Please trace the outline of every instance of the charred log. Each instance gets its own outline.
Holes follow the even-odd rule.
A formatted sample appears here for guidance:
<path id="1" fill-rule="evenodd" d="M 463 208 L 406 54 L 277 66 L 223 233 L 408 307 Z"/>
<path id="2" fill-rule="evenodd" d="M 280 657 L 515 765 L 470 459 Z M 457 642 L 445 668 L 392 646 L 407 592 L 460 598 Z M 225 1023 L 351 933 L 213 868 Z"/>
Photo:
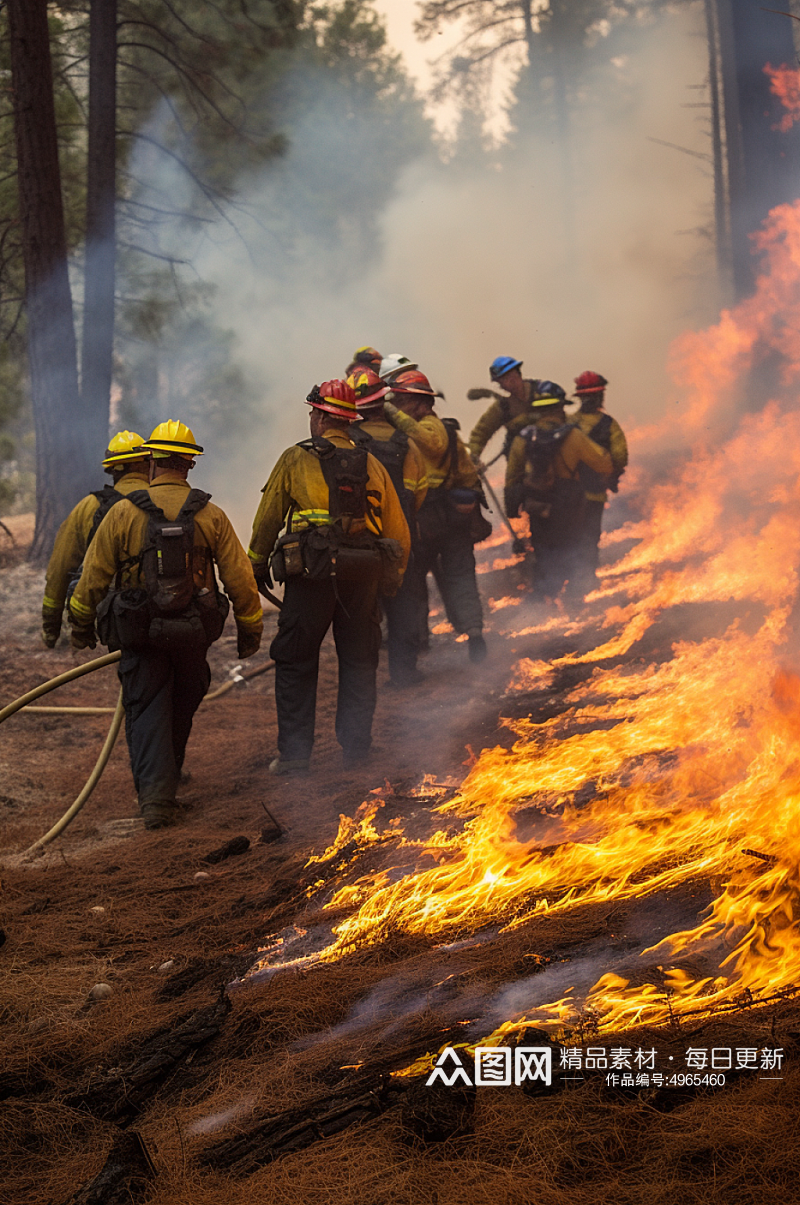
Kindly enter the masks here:
<path id="1" fill-rule="evenodd" d="M 358 1087 L 352 1096 L 332 1095 L 317 1099 L 309 1105 L 265 1119 L 245 1133 L 219 1143 L 206 1152 L 201 1162 L 205 1166 L 220 1170 L 229 1170 L 242 1177 L 249 1175 L 263 1166 L 285 1155 L 303 1150 L 317 1142 L 338 1134 L 356 1124 L 375 1119 L 397 1103 L 406 1090 L 406 1085 L 387 1078 L 376 1082 L 371 1089 L 364 1091 L 363 1086 Z"/>
<path id="2" fill-rule="evenodd" d="M 121 1131 L 116 1135 L 102 1170 L 93 1180 L 71 1197 L 68 1205 L 134 1205 L 143 1198 L 155 1176 L 155 1170 L 143 1140 L 135 1130 Z"/>
<path id="3" fill-rule="evenodd" d="M 92 1083 L 82 1091 L 68 1098 L 65 1103 L 72 1107 L 85 1110 L 97 1117 L 125 1124 L 130 1122 L 174 1072 L 196 1051 L 217 1036 L 231 1007 L 227 997 L 223 996 L 213 1005 L 197 1011 L 176 1027 L 160 1031 L 151 1037 L 126 1064 L 116 1069 L 99 1083 Z"/>

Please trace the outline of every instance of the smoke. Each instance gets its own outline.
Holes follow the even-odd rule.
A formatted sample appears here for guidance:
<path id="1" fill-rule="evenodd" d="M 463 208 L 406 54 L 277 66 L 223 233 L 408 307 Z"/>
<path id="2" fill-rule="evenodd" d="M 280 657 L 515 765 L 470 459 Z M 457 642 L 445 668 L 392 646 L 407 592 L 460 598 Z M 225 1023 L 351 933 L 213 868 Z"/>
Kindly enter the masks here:
<path id="1" fill-rule="evenodd" d="M 184 332 L 173 351 L 162 347 L 149 405 L 162 418 L 171 378 L 173 408 L 184 405 L 208 451 L 194 478 L 211 489 L 246 539 L 260 491 L 279 452 L 307 434 L 306 394 L 315 382 L 342 374 L 356 345 L 367 344 L 413 356 L 447 397 L 438 412 L 455 414 L 468 432 L 483 407 L 463 400 L 468 387 L 487 383 L 487 364 L 499 353 L 524 359 L 524 372 L 570 384 L 588 366 L 610 379 L 609 410 L 625 424 L 657 418 L 669 393 L 664 368 L 669 342 L 685 326 L 709 320 L 715 298 L 709 285 L 711 185 L 702 160 L 650 141 L 652 136 L 704 155 L 707 138 L 690 103 L 706 75 L 701 6 L 692 4 L 637 35 L 636 54 L 608 61 L 593 89 L 594 104 L 576 106 L 572 134 L 573 187 L 566 197 L 558 148 L 542 133 L 520 137 L 514 154 L 456 157 L 446 164 L 430 153 L 393 174 L 384 115 L 359 110 L 330 77 L 303 78 L 303 110 L 287 120 L 288 153 L 240 182 L 235 202 L 193 236 L 192 271 L 210 287 L 203 302 L 206 323 Z M 162 195 L 185 188 L 178 166 L 148 148 L 131 170 Z M 228 333 L 239 376 L 209 395 L 203 374 L 213 373 L 211 328 Z M 162 222 L 157 235 L 160 253 L 186 256 L 186 227 Z M 565 242 L 565 211 L 574 210 L 574 237 Z M 282 86 L 287 105 L 300 85 L 289 76 Z M 382 173 L 393 187 L 376 194 L 372 176 Z M 357 200 L 361 188 L 370 201 L 359 214 Z"/>

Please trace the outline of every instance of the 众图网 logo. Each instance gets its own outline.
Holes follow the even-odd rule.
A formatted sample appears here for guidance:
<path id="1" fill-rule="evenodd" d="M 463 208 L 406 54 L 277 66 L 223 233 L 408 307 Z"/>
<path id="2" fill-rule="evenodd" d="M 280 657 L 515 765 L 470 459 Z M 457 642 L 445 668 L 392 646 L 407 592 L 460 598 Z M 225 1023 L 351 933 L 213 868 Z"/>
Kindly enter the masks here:
<path id="1" fill-rule="evenodd" d="M 476 1047 L 474 1053 L 474 1081 L 458 1052 L 452 1047 L 446 1047 L 437 1058 L 434 1069 L 426 1081 L 426 1087 L 440 1082 L 445 1086 L 518 1086 L 538 1082 L 548 1087 L 552 1081 L 552 1053 L 550 1047 Z"/>

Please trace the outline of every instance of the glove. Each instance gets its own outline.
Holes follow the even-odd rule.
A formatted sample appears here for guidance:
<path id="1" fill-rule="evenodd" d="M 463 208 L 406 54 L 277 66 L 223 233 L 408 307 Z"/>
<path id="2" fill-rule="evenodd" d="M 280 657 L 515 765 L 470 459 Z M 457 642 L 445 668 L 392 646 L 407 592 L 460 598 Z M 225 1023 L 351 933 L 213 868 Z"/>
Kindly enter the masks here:
<path id="1" fill-rule="evenodd" d="M 260 592 L 266 597 L 266 591 L 272 587 L 273 583 L 271 573 L 267 562 L 252 564 L 256 584 Z"/>
<path id="2" fill-rule="evenodd" d="M 493 398 L 497 399 L 498 395 L 492 390 L 488 388 L 478 387 L 468 389 L 466 397 L 470 400 L 478 400 L 486 398 Z"/>
<path id="3" fill-rule="evenodd" d="M 527 540 L 517 537 L 512 543 L 512 553 L 516 555 L 524 554 L 528 551 Z"/>
<path id="4" fill-rule="evenodd" d="M 261 631 L 249 631 L 240 626 L 237 630 L 237 654 L 239 658 L 243 660 L 248 658 L 255 654 L 259 650 L 261 642 Z"/>
<path id="5" fill-rule="evenodd" d="M 42 622 L 42 638 L 46 647 L 51 649 L 54 648 L 58 641 L 61 633 L 61 616 L 60 612 L 47 611 L 43 609 Z"/>
<path id="6" fill-rule="evenodd" d="M 73 623 L 71 627 L 70 642 L 72 648 L 76 650 L 81 650 L 87 648 L 96 649 L 97 639 L 94 623 L 83 626 L 78 626 Z"/>

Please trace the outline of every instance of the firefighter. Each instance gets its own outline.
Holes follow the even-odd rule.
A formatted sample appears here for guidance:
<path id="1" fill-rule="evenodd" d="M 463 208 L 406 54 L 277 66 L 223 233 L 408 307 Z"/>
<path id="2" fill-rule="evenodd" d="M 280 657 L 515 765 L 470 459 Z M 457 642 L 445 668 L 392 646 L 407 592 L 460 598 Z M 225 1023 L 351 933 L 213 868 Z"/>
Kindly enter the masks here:
<path id="1" fill-rule="evenodd" d="M 144 438 L 128 430 L 117 433 L 111 440 L 102 463 L 104 471 L 111 476 L 113 483 L 89 494 L 76 505 L 59 528 L 48 565 L 42 607 L 42 637 L 47 648 L 54 648 L 60 637 L 64 607 L 78 578 L 87 549 L 103 517 L 114 504 L 133 490 L 143 488 L 149 480 L 149 456 L 140 451 Z"/>
<path id="2" fill-rule="evenodd" d="M 628 450 L 625 436 L 618 422 L 603 410 L 607 379 L 593 371 L 585 371 L 575 379 L 575 394 L 580 400 L 581 408 L 571 421 L 595 442 L 608 451 L 611 457 L 613 469 L 610 478 L 604 478 L 581 463 L 579 471 L 586 495 L 581 534 L 579 579 L 575 586 L 581 596 L 595 588 L 597 581 L 596 573 L 599 560 L 599 544 L 608 489 L 615 493 L 628 462 Z"/>
<path id="3" fill-rule="evenodd" d="M 509 356 L 498 356 L 491 364 L 489 370 L 491 379 L 511 396 L 501 398 L 491 390 L 471 389 L 468 393 L 469 399 L 492 396 L 496 399 L 478 421 L 473 429 L 468 442 L 468 449 L 474 461 L 478 463 L 483 450 L 491 438 L 501 427 L 505 427 L 506 433 L 503 455 L 507 456 L 513 437 L 524 427 L 535 420 L 531 405 L 538 394 L 540 382 L 535 379 L 524 379 L 521 374 L 522 362 Z"/>
<path id="4" fill-rule="evenodd" d="M 238 632 L 238 657 L 246 658 L 258 651 L 262 630 L 262 611 L 252 568 L 227 516 L 200 491 L 191 490 L 186 477 L 203 451 L 187 425 L 173 419 L 158 425 L 143 446 L 150 459 L 150 485 L 117 504 L 103 520 L 88 551 L 82 573 L 69 605 L 73 648 L 95 647 L 95 617 L 102 642 L 123 652 L 118 669 L 126 715 L 126 730 L 134 782 L 146 829 L 157 829 L 175 822 L 175 796 L 193 717 L 208 688 L 211 673 L 205 656 L 210 643 L 221 634 L 229 602 L 217 589 L 215 565 L 232 603 Z"/>
<path id="5" fill-rule="evenodd" d="M 399 498 L 411 535 L 411 559 L 415 554 L 417 514 L 425 499 L 428 487 L 424 458 L 416 445 L 405 432 L 395 429 L 384 416 L 384 399 L 390 388 L 372 370 L 365 368 L 354 372 L 347 380 L 355 394 L 357 411 L 363 421 L 351 428 L 351 438 L 360 446 L 364 446 L 385 468 Z M 382 604 L 387 623 L 387 647 L 390 681 L 394 687 L 404 687 L 417 684 L 424 679 L 415 666 L 420 645 L 419 632 L 419 616 L 426 603 L 426 595 L 421 594 L 424 584 L 409 564 L 401 586 L 396 595 L 382 598 Z"/>
<path id="6" fill-rule="evenodd" d="M 357 349 L 353 354 L 352 360 L 348 365 L 345 372 L 345 378 L 353 372 L 360 368 L 368 367 L 377 373 L 383 360 L 381 353 L 371 346 L 366 345 Z"/>
<path id="7" fill-rule="evenodd" d="M 275 692 L 278 721 L 278 755 L 268 767 L 276 775 L 299 773 L 309 768 L 314 738 L 319 649 L 332 624 L 339 668 L 336 732 L 346 768 L 364 761 L 369 755 L 380 642 L 379 590 L 389 594 L 400 585 L 409 554 L 410 534 L 397 494 L 384 467 L 363 448 L 357 448 L 348 434 L 357 414 L 354 391 L 344 380 L 333 380 L 314 387 L 308 397 L 311 438 L 284 451 L 269 477 L 254 521 L 249 553 L 258 583 L 271 583 L 273 576 L 286 584 L 277 633 L 269 652 L 275 663 Z"/>
<path id="8" fill-rule="evenodd" d="M 482 496 L 477 471 L 458 435 L 458 425 L 455 420 L 442 420 L 433 411 L 436 393 L 423 373 L 411 369 L 397 375 L 392 382 L 391 401 L 385 400 L 384 411 L 390 423 L 412 439 L 425 459 L 428 489 L 425 500 L 418 513 L 419 542 L 413 568 L 424 586 L 428 572 L 435 572 L 448 616 L 457 632 L 467 634 L 469 658 L 474 662 L 482 661 L 486 655 L 482 609 L 476 581 L 473 536 L 475 521 L 483 522 L 479 509 Z"/>
<path id="9" fill-rule="evenodd" d="M 508 515 L 516 518 L 521 507 L 528 512 L 531 539 L 536 557 L 533 576 L 534 595 L 540 599 L 557 597 L 566 582 L 574 584 L 579 573 L 580 543 L 586 494 L 579 475 L 582 464 L 606 478 L 612 471 L 611 455 L 576 426 L 567 422 L 565 413 L 566 393 L 561 387 L 551 382 L 540 382 L 541 396 L 533 402 L 536 420 L 514 437 L 509 453 L 505 501 Z"/>
<path id="10" fill-rule="evenodd" d="M 379 367 L 374 369 L 381 380 L 388 384 L 401 372 L 415 369 L 419 367 L 417 362 L 412 361 L 402 353 L 391 353 L 382 359 Z"/>

